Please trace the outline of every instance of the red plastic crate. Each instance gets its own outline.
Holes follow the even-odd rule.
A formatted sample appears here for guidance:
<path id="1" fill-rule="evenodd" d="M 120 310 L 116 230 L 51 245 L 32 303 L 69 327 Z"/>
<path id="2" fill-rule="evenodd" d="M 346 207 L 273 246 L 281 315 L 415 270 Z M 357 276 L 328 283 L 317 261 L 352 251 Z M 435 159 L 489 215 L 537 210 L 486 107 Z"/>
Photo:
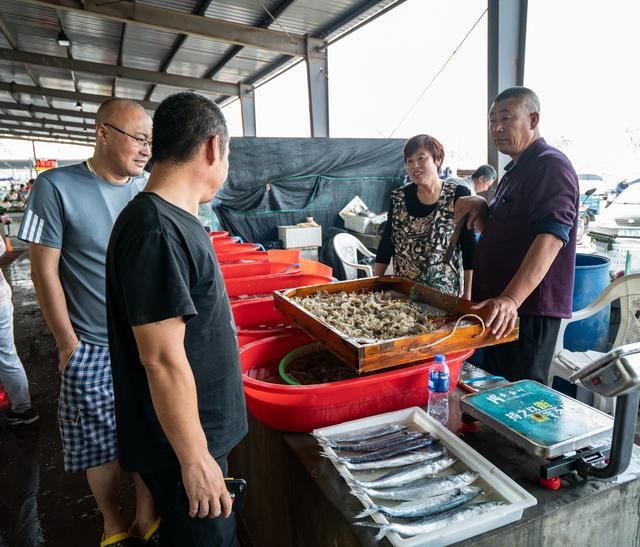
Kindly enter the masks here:
<path id="1" fill-rule="evenodd" d="M 432 359 L 410 366 L 369 375 L 358 378 L 330 383 L 306 386 L 281 385 L 262 381 L 268 375 L 276 374 L 280 360 L 293 349 L 315 341 L 303 332 L 293 334 L 266 338 L 252 342 L 240 348 L 240 356 L 247 407 L 254 417 L 269 426 L 280 430 L 296 432 L 308 432 L 314 429 L 372 415 L 414 406 L 426 407 L 428 398 L 428 373 L 433 361 Z M 447 354 L 447 363 L 450 370 L 452 391 L 458 381 L 463 361 L 472 354 L 473 350 Z"/>

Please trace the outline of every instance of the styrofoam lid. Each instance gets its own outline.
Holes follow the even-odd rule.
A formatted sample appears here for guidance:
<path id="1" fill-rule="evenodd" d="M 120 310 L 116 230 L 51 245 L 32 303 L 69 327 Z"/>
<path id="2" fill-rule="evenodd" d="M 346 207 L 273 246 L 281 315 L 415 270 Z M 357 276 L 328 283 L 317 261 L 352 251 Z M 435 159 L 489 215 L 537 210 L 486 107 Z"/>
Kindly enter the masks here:
<path id="1" fill-rule="evenodd" d="M 367 211 L 369 210 L 366 204 L 362 200 L 359 196 L 355 196 L 339 213 L 339 215 L 344 221 L 346 216 L 357 214 L 362 211 Z"/>

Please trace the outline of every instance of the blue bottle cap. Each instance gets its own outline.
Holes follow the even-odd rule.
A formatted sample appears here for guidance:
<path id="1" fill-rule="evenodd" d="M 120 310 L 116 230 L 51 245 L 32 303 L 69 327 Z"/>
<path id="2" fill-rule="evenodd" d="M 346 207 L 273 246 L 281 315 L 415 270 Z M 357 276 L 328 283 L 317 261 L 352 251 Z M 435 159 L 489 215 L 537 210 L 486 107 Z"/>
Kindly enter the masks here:
<path id="1" fill-rule="evenodd" d="M 435 357 L 435 362 L 445 362 L 445 355 L 441 354 L 436 354 Z"/>

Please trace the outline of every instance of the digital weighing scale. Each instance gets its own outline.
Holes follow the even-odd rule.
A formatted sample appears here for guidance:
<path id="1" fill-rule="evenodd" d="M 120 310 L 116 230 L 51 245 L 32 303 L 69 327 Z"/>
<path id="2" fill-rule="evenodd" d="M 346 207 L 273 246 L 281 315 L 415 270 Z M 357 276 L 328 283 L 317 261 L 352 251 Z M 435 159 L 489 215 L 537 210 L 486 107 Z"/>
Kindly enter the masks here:
<path id="1" fill-rule="evenodd" d="M 552 488 L 559 488 L 559 476 L 574 470 L 585 478 L 590 475 L 602 478 L 612 477 L 624 471 L 629 465 L 635 432 L 640 388 L 640 343 L 623 346 L 604 355 L 574 374 L 570 380 L 604 396 L 617 396 L 615 419 L 583 403 L 532 380 L 521 380 L 464 396 L 461 401 L 462 411 L 492 428 L 528 452 L 549 461 L 541 467 L 540 479 L 543 485 Z"/>

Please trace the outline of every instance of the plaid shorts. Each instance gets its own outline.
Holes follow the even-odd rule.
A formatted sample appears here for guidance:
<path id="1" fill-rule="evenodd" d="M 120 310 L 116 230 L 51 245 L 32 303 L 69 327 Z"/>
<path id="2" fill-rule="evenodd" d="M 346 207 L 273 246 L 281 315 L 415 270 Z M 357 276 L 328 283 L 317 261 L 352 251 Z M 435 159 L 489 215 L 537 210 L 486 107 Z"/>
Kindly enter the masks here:
<path id="1" fill-rule="evenodd" d="M 60 433 L 64 452 L 64 466 L 66 472 L 76 472 L 111 462 L 117 459 L 117 446 L 114 399 L 109 347 L 90 344 L 81 341 L 71 356 L 62 376 L 58 415 Z"/>

